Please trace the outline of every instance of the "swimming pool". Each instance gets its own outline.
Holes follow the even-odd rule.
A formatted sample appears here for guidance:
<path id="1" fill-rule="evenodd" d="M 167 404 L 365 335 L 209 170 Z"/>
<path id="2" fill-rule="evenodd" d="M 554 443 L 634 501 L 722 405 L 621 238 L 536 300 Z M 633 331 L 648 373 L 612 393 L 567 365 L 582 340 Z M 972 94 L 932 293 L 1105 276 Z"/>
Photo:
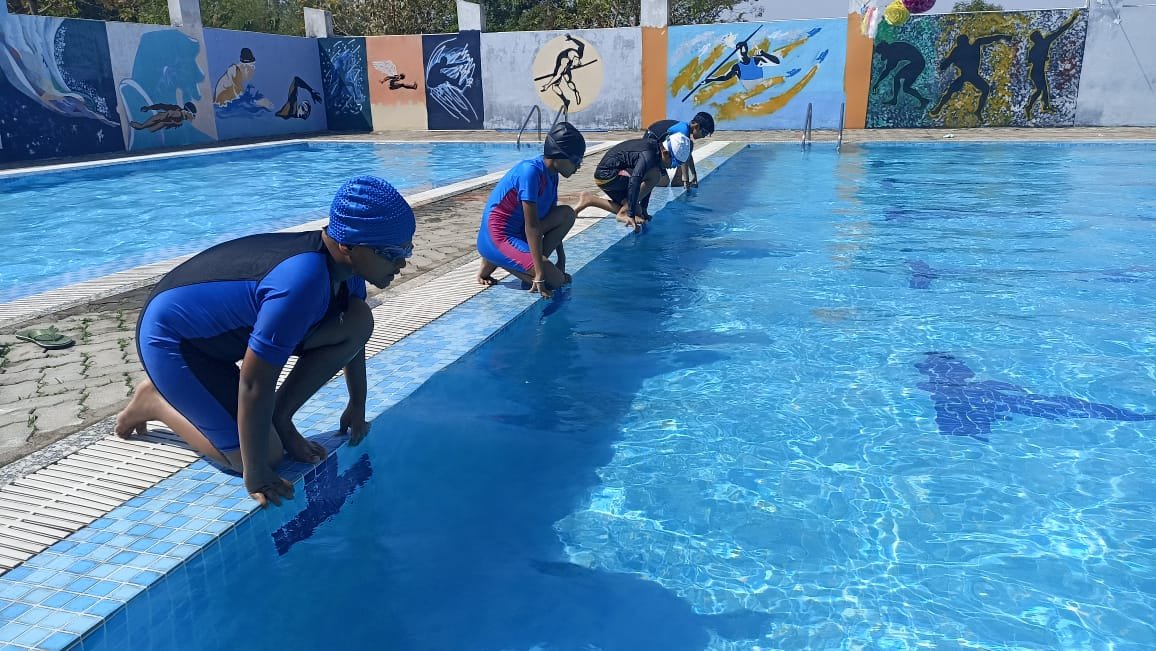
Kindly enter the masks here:
<path id="1" fill-rule="evenodd" d="M 390 144 L 315 142 L 258 147 L 236 151 L 166 158 L 72 170 L 0 177 L 0 223 L 7 233 L 9 253 L 0 262 L 0 303 L 57 287 L 203 249 L 212 244 L 246 234 L 281 229 L 324 217 L 335 190 L 347 179 L 367 172 L 385 177 L 406 193 L 435 187 L 501 170 L 526 156 L 528 151 L 506 143 L 466 143 Z"/>
<path id="2" fill-rule="evenodd" d="M 1155 150 L 1148 146 L 1022 145 L 870 146 L 802 155 L 793 147 L 752 147 L 705 179 L 700 193 L 660 211 L 649 233 L 627 237 L 578 274 L 567 302 L 536 306 L 376 420 L 366 447 L 318 470 L 294 535 L 262 529 L 267 513 L 246 521 L 211 551 L 135 600 L 86 648 L 221 648 L 245 640 L 246 648 L 537 649 L 671 651 L 771 648 L 1140 648 L 1156 646 L 1156 540 L 1152 527 L 1156 423 L 1138 419 L 1155 412 L 1156 348 L 1151 310 Z"/>

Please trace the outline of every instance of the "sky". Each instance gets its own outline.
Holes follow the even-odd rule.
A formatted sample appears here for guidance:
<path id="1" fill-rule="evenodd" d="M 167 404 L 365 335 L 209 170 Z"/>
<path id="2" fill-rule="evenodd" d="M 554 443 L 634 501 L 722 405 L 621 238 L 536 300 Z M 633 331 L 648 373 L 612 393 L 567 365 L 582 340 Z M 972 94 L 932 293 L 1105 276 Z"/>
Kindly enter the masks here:
<path id="1" fill-rule="evenodd" d="M 760 19 L 749 15 L 747 20 L 777 20 L 810 18 L 847 17 L 850 0 L 748 0 L 735 8 L 740 10 L 750 6 L 763 8 L 763 14 Z M 1047 9 L 1081 7 L 1085 6 L 1085 0 L 988 0 L 1009 11 L 1035 9 Z M 938 0 L 935 6 L 928 14 L 949 13 L 957 0 Z"/>

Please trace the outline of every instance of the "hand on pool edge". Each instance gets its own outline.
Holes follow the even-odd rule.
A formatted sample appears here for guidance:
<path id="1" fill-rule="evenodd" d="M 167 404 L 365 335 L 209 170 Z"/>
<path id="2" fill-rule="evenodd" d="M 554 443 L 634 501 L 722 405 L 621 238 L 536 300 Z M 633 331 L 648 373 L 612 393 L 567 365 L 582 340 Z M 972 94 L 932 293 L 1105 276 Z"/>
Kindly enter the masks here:
<path id="1" fill-rule="evenodd" d="M 369 432 L 370 427 L 365 419 L 363 411 L 355 410 L 351 404 L 346 409 L 341 416 L 339 426 L 339 433 L 343 435 L 348 434 L 350 438 L 350 446 L 357 446 L 362 442 Z"/>
<path id="2" fill-rule="evenodd" d="M 275 506 L 280 506 L 283 499 L 287 501 L 292 500 L 294 496 L 294 487 L 292 483 L 279 476 L 272 468 L 265 468 L 261 470 L 250 468 L 243 471 L 244 484 L 251 498 L 258 502 L 261 507 L 267 507 L 270 501 Z"/>

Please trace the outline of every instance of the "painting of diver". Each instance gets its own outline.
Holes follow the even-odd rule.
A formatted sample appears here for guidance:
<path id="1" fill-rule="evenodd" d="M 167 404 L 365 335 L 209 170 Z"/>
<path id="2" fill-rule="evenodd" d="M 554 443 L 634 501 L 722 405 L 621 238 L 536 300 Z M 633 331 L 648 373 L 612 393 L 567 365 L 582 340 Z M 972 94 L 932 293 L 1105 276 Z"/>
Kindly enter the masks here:
<path id="1" fill-rule="evenodd" d="M 321 58 L 321 72 L 329 129 L 336 131 L 368 131 L 372 129 L 371 104 L 365 39 L 357 37 L 318 39 Z"/>
<path id="2" fill-rule="evenodd" d="M 483 103 L 480 64 L 480 36 L 476 33 L 465 33 L 449 38 L 442 36 L 423 36 L 428 119 L 429 129 L 482 129 L 482 109 Z"/>
<path id="3" fill-rule="evenodd" d="M 122 151 L 124 147 L 104 24 L 86 21 L 0 13 L 0 113 L 6 126 L 0 132 L 0 162 Z"/>

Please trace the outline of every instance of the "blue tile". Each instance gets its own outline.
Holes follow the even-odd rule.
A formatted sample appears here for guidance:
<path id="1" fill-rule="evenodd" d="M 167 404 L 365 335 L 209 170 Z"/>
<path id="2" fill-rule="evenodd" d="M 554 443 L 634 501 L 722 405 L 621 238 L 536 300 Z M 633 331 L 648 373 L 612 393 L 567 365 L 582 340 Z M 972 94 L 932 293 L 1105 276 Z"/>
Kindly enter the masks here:
<path id="1" fill-rule="evenodd" d="M 143 538 L 133 542 L 127 548 L 134 551 L 142 552 L 147 550 L 157 542 L 150 538 Z"/>
<path id="2" fill-rule="evenodd" d="M 39 604 L 56 592 L 55 591 L 47 588 L 40 587 L 34 589 L 23 597 L 23 600 L 28 603 Z"/>
<path id="3" fill-rule="evenodd" d="M 87 556 L 88 559 L 100 562 L 103 564 L 122 550 L 107 545 L 106 547 L 101 547 L 91 552 Z M 88 576 L 93 576 L 96 571 L 105 565 L 98 565 L 98 567 L 88 572 Z"/>
<path id="4" fill-rule="evenodd" d="M 140 571 L 130 582 L 142 586 L 146 586 L 150 585 L 160 578 L 161 574 L 151 571 Z"/>
<path id="5" fill-rule="evenodd" d="M 162 539 L 174 530 L 170 528 L 161 526 L 154 526 L 152 530 L 145 534 L 147 537 L 155 539 Z"/>
<path id="6" fill-rule="evenodd" d="M 65 572 L 57 572 L 52 575 L 41 583 L 44 587 L 53 588 L 60 590 L 64 589 L 78 577 L 76 575 Z"/>
<path id="7" fill-rule="evenodd" d="M 64 540 L 58 542 L 50 547 L 48 551 L 63 553 L 67 552 L 78 545 L 74 541 Z"/>
<path id="8" fill-rule="evenodd" d="M 86 593 L 89 588 L 97 583 L 97 580 L 87 577 L 83 577 L 73 581 L 68 587 L 68 591 L 79 593 Z"/>
<path id="9" fill-rule="evenodd" d="M 103 618 L 115 612 L 125 604 L 118 601 L 107 599 L 95 600 L 97 601 L 85 611 L 89 614 Z"/>
<path id="10" fill-rule="evenodd" d="M 119 584 L 108 596 L 108 598 L 114 600 L 126 603 L 141 593 L 142 587 L 129 584 Z"/>
<path id="11" fill-rule="evenodd" d="M 74 547 L 67 551 L 68 554 L 74 556 L 86 556 L 99 547 L 98 543 L 94 542 L 85 542 L 74 546 Z"/>
<path id="12" fill-rule="evenodd" d="M 71 620 L 64 628 L 65 631 L 71 632 L 77 635 L 81 635 L 90 629 L 99 624 L 101 620 L 99 617 L 88 615 L 74 615 Z"/>
<path id="13" fill-rule="evenodd" d="M 18 582 L 10 582 L 0 579 L 0 599 L 15 600 L 19 599 L 28 593 L 31 588 L 30 584 Z"/>
<path id="14" fill-rule="evenodd" d="M 29 609 L 28 605 L 21 603 L 10 604 L 0 610 L 0 620 L 9 620 L 14 619 Z"/>
<path id="15" fill-rule="evenodd" d="M 130 513 L 125 516 L 124 515 L 125 519 L 136 522 L 139 522 L 152 515 L 152 511 L 144 509 L 141 509 Z"/>
<path id="16" fill-rule="evenodd" d="M 138 524 L 127 530 L 127 534 L 131 536 L 146 536 L 152 533 L 155 528 L 154 526 L 146 524 Z"/>
<path id="17" fill-rule="evenodd" d="M 85 595 L 81 595 L 76 597 L 67 604 L 65 609 L 74 612 L 82 612 L 87 610 L 95 604 L 98 600 L 97 598 Z"/>
<path id="18" fill-rule="evenodd" d="M 91 630 L 83 637 L 83 647 L 86 651 L 101 648 L 107 635 L 107 623 Z"/>
<path id="19" fill-rule="evenodd" d="M 10 623 L 0 626 L 0 642 L 10 642 L 14 641 L 16 637 L 23 633 L 30 628 L 29 626 L 10 622 Z"/>
<path id="20" fill-rule="evenodd" d="M 96 520 L 88 525 L 90 527 L 96 529 L 105 529 L 115 522 L 112 519 L 105 517 Z"/>
<path id="21" fill-rule="evenodd" d="M 76 640 L 76 635 L 63 632 L 56 632 L 51 635 L 40 643 L 39 648 L 45 651 L 62 651 L 67 648 L 70 644 Z"/>
<path id="22" fill-rule="evenodd" d="M 51 613 L 56 612 L 46 608 L 38 607 L 31 608 L 20 615 L 13 621 L 28 625 L 38 624 Z"/>
<path id="23" fill-rule="evenodd" d="M 26 630 L 11 641 L 16 644 L 31 647 L 39 647 L 39 643 L 54 633 L 52 630 L 39 627 L 40 626 L 29 626 Z"/>
<path id="24" fill-rule="evenodd" d="M 150 551 L 151 553 L 165 555 L 176 545 L 173 543 L 164 541 L 155 542 Z"/>
<path id="25" fill-rule="evenodd" d="M 187 505 L 178 502 L 174 502 L 169 504 L 162 508 L 162 512 L 169 513 L 180 513 L 185 509 Z"/>
<path id="26" fill-rule="evenodd" d="M 97 581 L 86 589 L 84 594 L 87 594 L 101 597 L 106 596 L 112 592 L 120 584 L 110 581 Z"/>
<path id="27" fill-rule="evenodd" d="M 189 538 L 188 543 L 199 546 L 203 546 L 214 540 L 215 536 L 204 533 L 198 533 Z"/>
<path id="28" fill-rule="evenodd" d="M 173 528 L 180 528 L 190 521 L 189 517 L 181 515 L 176 515 L 161 523 L 165 526 Z"/>
<path id="29" fill-rule="evenodd" d="M 138 554 L 126 551 L 113 556 L 110 560 L 111 563 L 122 565 L 129 563 L 135 559 Z"/>
<path id="30" fill-rule="evenodd" d="M 84 574 L 97 566 L 95 562 L 87 560 L 81 560 L 73 563 L 65 568 L 70 572 L 78 574 Z"/>
<path id="31" fill-rule="evenodd" d="M 76 595 L 68 592 L 57 592 L 42 602 L 41 602 L 43 606 L 54 608 L 62 608 L 67 603 L 73 599 Z"/>
<path id="32" fill-rule="evenodd" d="M 124 505 L 130 507 L 137 507 L 145 505 L 149 500 L 145 498 L 137 496 L 126 501 Z"/>

